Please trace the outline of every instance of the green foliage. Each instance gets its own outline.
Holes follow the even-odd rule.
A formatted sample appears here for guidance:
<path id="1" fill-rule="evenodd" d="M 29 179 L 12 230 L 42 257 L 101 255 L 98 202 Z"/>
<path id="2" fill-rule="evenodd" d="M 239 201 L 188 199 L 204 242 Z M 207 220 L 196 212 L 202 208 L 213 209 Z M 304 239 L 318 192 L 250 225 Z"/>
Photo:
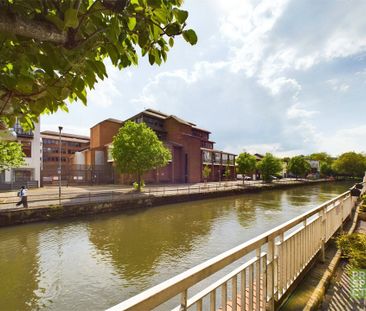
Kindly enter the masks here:
<path id="1" fill-rule="evenodd" d="M 131 121 L 127 121 L 114 138 L 113 141 L 112 156 L 118 169 L 122 173 L 137 174 L 138 192 L 141 188 L 141 178 L 142 174 L 150 170 L 166 166 L 171 158 L 171 153 L 158 138 L 154 131 L 148 127 L 145 123 L 136 123 Z"/>
<path id="2" fill-rule="evenodd" d="M 364 176 L 366 168 L 366 158 L 363 154 L 354 152 L 346 152 L 348 153 L 344 153 L 336 160 L 335 160 L 332 167 L 337 174 L 342 175 L 356 177 L 360 177 Z"/>
<path id="3" fill-rule="evenodd" d="M 113 65 L 121 69 L 138 64 L 138 53 L 148 57 L 150 63 L 159 65 L 167 60 L 167 54 L 177 36 L 181 36 L 192 45 L 196 44 L 197 37 L 194 31 L 185 27 L 189 12 L 180 9 L 183 0 L 69 0 L 49 1 L 27 0 L 5 0 L 0 2 L 0 40 L 1 44 L 0 57 L 0 118 L 10 126 L 15 123 L 15 118 L 19 118 L 24 128 L 31 127 L 41 113 L 53 113 L 59 109 L 68 111 L 67 102 L 80 100 L 83 104 L 87 104 L 87 90 L 94 88 L 96 82 L 107 77 L 105 60 L 109 59 Z"/>
<path id="4" fill-rule="evenodd" d="M 366 268 L 366 234 L 359 234 L 355 233 L 348 235 L 342 235 L 338 237 L 336 242 L 338 247 L 341 251 L 343 257 L 348 259 L 350 264 L 353 268 L 364 269 Z"/>
<path id="5" fill-rule="evenodd" d="M 237 171 L 240 175 L 241 174 L 249 175 L 255 172 L 256 166 L 256 157 L 246 152 L 239 154 L 237 158 L 236 159 Z"/>
<path id="6" fill-rule="evenodd" d="M 304 156 L 294 156 L 296 157 L 292 157 L 288 163 L 288 171 L 289 171 L 296 176 L 296 179 L 299 176 L 304 176 L 311 171 L 311 167 L 307 160 L 306 160 Z"/>
<path id="7" fill-rule="evenodd" d="M 332 165 L 326 162 L 321 162 L 320 167 L 320 172 L 322 176 L 334 176 L 335 174 L 334 169 L 333 171 Z"/>
<path id="8" fill-rule="evenodd" d="M 224 174 L 223 174 L 226 179 L 227 181 L 231 175 L 231 171 L 229 165 L 226 165 Z"/>
<path id="9" fill-rule="evenodd" d="M 19 167 L 23 165 L 24 165 L 24 159 L 25 155 L 22 150 L 21 144 L 17 142 L 1 141 L 0 142 L 0 172 L 7 169 Z"/>
<path id="10" fill-rule="evenodd" d="M 282 168 L 282 164 L 281 160 L 275 157 L 270 153 L 266 153 L 266 154 L 262 159 L 257 165 L 257 167 L 261 173 L 262 175 L 262 179 L 266 182 L 271 182 L 272 180 L 272 176 L 273 176 L 281 172 Z"/>
<path id="11" fill-rule="evenodd" d="M 328 153 L 324 152 L 319 152 L 321 153 L 314 153 L 309 156 L 308 157 L 309 160 L 314 160 L 318 161 L 322 163 L 332 164 L 333 160 L 333 159 Z"/>
<path id="12" fill-rule="evenodd" d="M 202 174 L 205 182 L 207 180 L 211 173 L 211 167 L 210 169 L 208 165 L 205 165 L 203 169 Z"/>
<path id="13" fill-rule="evenodd" d="M 134 182 L 133 185 L 133 187 L 137 192 L 139 188 L 139 184 L 138 182 Z M 145 186 L 144 180 L 141 180 L 140 189 L 143 189 Z"/>

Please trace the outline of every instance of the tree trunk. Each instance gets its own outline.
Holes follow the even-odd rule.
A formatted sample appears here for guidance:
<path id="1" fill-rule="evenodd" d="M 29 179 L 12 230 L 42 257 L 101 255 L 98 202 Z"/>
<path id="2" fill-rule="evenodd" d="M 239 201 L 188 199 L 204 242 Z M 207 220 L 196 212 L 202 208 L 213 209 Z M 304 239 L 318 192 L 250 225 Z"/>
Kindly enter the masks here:
<path id="1" fill-rule="evenodd" d="M 138 185 L 137 192 L 141 192 L 141 174 L 142 173 L 138 172 L 138 177 L 137 175 L 138 179 L 137 181 Z"/>

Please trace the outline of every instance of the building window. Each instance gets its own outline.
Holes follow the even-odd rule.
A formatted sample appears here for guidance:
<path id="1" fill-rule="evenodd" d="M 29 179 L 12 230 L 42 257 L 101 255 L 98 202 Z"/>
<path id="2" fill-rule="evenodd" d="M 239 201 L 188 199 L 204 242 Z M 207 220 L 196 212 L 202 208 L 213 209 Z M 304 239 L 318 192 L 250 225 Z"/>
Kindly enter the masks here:
<path id="1" fill-rule="evenodd" d="M 202 159 L 204 163 L 211 163 L 212 161 L 212 152 L 207 151 L 203 151 L 202 155 L 203 159 Z"/>
<path id="2" fill-rule="evenodd" d="M 110 146 L 112 145 L 108 146 L 107 153 L 107 161 L 113 161 L 112 150 L 112 146 Z"/>
<path id="3" fill-rule="evenodd" d="M 228 154 L 223 153 L 222 156 L 222 164 L 228 164 Z"/>
<path id="4" fill-rule="evenodd" d="M 30 141 L 21 141 L 22 149 L 23 153 L 24 151 L 25 157 L 31 157 L 32 153 L 31 152 L 31 148 L 32 142 Z"/>
<path id="5" fill-rule="evenodd" d="M 215 163 L 221 163 L 221 153 L 217 152 L 215 154 Z"/>

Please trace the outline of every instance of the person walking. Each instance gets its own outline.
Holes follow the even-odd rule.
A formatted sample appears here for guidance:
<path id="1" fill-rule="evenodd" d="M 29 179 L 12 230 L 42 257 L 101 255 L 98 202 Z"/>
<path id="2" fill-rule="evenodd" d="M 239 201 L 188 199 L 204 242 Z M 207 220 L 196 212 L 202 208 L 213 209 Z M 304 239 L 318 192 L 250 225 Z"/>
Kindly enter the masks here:
<path id="1" fill-rule="evenodd" d="M 18 193 L 18 197 L 20 197 L 20 201 L 15 205 L 18 206 L 22 204 L 24 208 L 28 208 L 27 195 L 28 188 L 27 190 L 26 186 L 21 186 L 21 188 L 19 192 Z"/>

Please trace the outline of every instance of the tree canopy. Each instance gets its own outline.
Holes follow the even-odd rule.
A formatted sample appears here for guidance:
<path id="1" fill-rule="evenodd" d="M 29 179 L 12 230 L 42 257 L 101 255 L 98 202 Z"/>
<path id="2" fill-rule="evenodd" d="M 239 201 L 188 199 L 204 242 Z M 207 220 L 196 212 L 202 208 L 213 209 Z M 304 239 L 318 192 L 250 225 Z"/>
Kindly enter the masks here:
<path id="1" fill-rule="evenodd" d="M 315 160 L 320 162 L 323 163 L 331 164 L 333 161 L 333 159 L 328 153 L 324 152 L 320 152 L 318 153 L 314 153 L 308 156 L 307 158 L 311 160 Z"/>
<path id="2" fill-rule="evenodd" d="M 112 145 L 112 156 L 117 167 L 121 173 L 137 174 L 138 191 L 140 191 L 142 182 L 141 178 L 144 173 L 152 169 L 166 166 L 171 158 L 171 153 L 158 138 L 154 131 L 148 127 L 145 123 L 136 123 L 131 121 L 127 121 L 114 138 Z"/>
<path id="3" fill-rule="evenodd" d="M 0 140 L 0 172 L 11 168 L 21 167 L 24 163 L 24 159 L 25 155 L 22 150 L 21 144 L 17 142 L 4 141 Z"/>
<path id="4" fill-rule="evenodd" d="M 333 168 L 338 174 L 343 175 L 355 177 L 360 177 L 364 176 L 366 168 L 366 158 L 364 154 L 353 152 L 346 152 L 339 156 L 337 160 L 335 160 L 333 164 Z"/>
<path id="5" fill-rule="evenodd" d="M 147 55 L 150 63 L 159 65 L 167 59 L 167 53 L 174 44 L 175 36 L 181 36 L 192 45 L 197 43 L 197 37 L 193 29 L 186 29 L 187 11 L 180 9 L 183 0 L 59 0 L 55 1 L 23 0 L 1 0 L 0 8 L 0 118 L 11 127 L 17 117 L 23 125 L 31 127 L 41 113 L 53 113 L 59 109 L 68 110 L 66 102 L 80 100 L 86 105 L 87 99 L 87 89 L 93 89 L 98 79 L 103 80 L 107 75 L 104 61 L 109 58 L 113 65 L 121 69 L 138 63 L 138 51 L 143 56 Z"/>
<path id="6" fill-rule="evenodd" d="M 311 168 L 310 165 L 304 156 L 295 156 L 291 158 L 288 164 L 288 171 L 290 172 L 297 177 L 306 175 L 306 174 L 310 172 Z"/>
<path id="7" fill-rule="evenodd" d="M 239 174 L 248 175 L 252 174 L 255 172 L 256 166 L 256 157 L 246 152 L 242 153 L 240 153 L 236 159 L 237 171 Z M 244 175 L 243 177 L 243 183 L 244 181 Z"/>
<path id="8" fill-rule="evenodd" d="M 278 174 L 282 169 L 282 161 L 279 159 L 275 157 L 270 153 L 266 153 L 266 154 L 262 159 L 257 165 L 257 167 L 260 171 L 262 175 L 262 179 L 266 182 L 270 182 L 272 180 L 274 175 Z"/>

